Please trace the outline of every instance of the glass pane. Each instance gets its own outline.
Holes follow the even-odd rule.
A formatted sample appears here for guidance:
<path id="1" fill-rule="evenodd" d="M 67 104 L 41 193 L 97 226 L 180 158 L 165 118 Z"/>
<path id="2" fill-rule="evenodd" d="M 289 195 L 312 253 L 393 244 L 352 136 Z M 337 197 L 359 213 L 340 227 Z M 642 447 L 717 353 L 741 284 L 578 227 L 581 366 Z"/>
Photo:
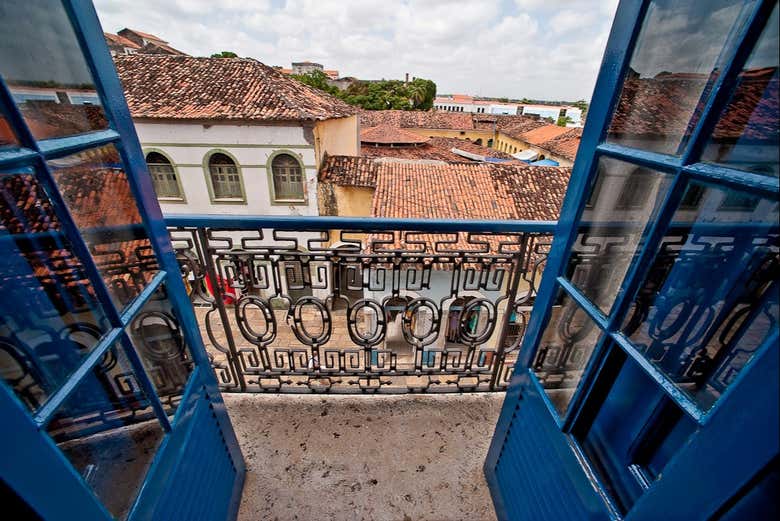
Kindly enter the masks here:
<path id="1" fill-rule="evenodd" d="M 13 147 L 18 146 L 18 141 L 14 133 L 4 115 L 0 111 L 0 148 L 5 147 Z"/>
<path id="2" fill-rule="evenodd" d="M 727 54 L 722 52 L 732 46 L 727 41 L 735 36 L 732 31 L 749 13 L 756 2 L 741 0 L 654 0 L 650 4 L 636 43 L 608 135 L 609 142 L 662 153 L 679 155 L 700 115 L 698 109 L 701 100 L 707 97 Z"/>
<path id="3" fill-rule="evenodd" d="M 702 160 L 776 177 L 780 175 L 778 160 L 780 113 L 778 106 L 780 80 L 778 69 L 780 42 L 778 36 L 778 6 L 777 3 L 755 48 L 738 78 L 738 82 L 731 99 L 723 112 L 703 153 Z"/>
<path id="4" fill-rule="evenodd" d="M 701 192 L 697 208 L 679 208 L 643 285 L 635 297 L 633 307 L 621 328 L 642 353 L 705 410 L 713 404 L 767 336 L 778 327 L 777 269 L 780 250 L 778 230 L 778 202 L 725 188 L 694 184 L 688 189 Z M 723 205 L 729 198 L 752 202 L 741 207 Z"/>
<path id="5" fill-rule="evenodd" d="M 672 181 L 672 176 L 613 159 L 602 157 L 599 161 L 598 173 L 578 227 L 577 241 L 573 244 L 566 276 L 593 302 L 607 315 L 610 311 L 625 276 L 636 254 L 641 248 L 648 225 L 654 218 Z"/>
<path id="6" fill-rule="evenodd" d="M 61 3 L 44 0 L 6 0 L 0 3 L 0 34 L 4 35 L 0 43 L 0 71 L 34 136 L 38 139 L 66 136 L 107 128 L 108 124 L 89 69 L 83 56 L 74 31 Z"/>
<path id="7" fill-rule="evenodd" d="M 622 514 L 626 513 L 649 485 L 660 476 L 665 466 L 697 427 L 696 422 L 686 415 L 673 403 L 650 377 L 621 351 L 617 348 L 610 356 L 601 373 L 603 382 L 611 382 L 607 388 L 602 388 L 597 384 L 591 397 L 599 406 L 594 418 L 584 420 L 587 424 L 575 426 L 574 433 L 592 466 Z"/>
<path id="8" fill-rule="evenodd" d="M 63 234 L 49 199 L 30 172 L 0 176 L 0 333 L 0 375 L 30 409 L 35 410 L 55 392 L 108 330 L 106 318 L 95 297 L 95 292 L 80 261 L 73 254 L 71 244 Z"/>
<path id="9" fill-rule="evenodd" d="M 119 519 L 124 519 L 133 503 L 163 437 L 164 432 L 155 417 L 149 402 L 140 387 L 122 348 L 118 344 L 110 350 L 93 371 L 85 377 L 53 417 L 46 430 L 71 463 L 112 515 Z"/>
<path id="10" fill-rule="evenodd" d="M 165 286 L 161 286 L 127 327 L 128 332 L 160 399 L 171 415 L 175 412 L 189 377 L 194 367 L 192 357 L 175 313 L 166 293 Z"/>
<path id="11" fill-rule="evenodd" d="M 90 249 L 116 305 L 121 307 L 130 302 L 159 270 L 151 245 L 146 233 L 117 150 L 112 144 L 62 158 L 49 161 L 54 177 L 73 218 Z"/>
<path id="12" fill-rule="evenodd" d="M 544 331 L 532 365 L 532 369 L 546 391 L 549 398 L 561 416 L 565 414 L 571 399 L 600 336 L 600 329 L 575 302 L 563 290 L 559 290 L 556 303 L 552 308 L 551 317 Z"/>

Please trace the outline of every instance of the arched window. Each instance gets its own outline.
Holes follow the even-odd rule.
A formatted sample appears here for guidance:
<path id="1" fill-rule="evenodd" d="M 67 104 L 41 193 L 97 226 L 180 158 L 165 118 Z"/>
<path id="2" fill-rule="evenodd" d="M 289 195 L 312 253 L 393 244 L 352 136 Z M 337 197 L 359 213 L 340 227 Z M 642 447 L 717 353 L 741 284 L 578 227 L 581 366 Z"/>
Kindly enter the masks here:
<path id="1" fill-rule="evenodd" d="M 146 162 L 152 178 L 154 188 L 158 198 L 171 198 L 182 199 L 183 195 L 180 188 L 175 170 L 169 159 L 159 152 L 149 152 L 146 156 Z"/>
<path id="2" fill-rule="evenodd" d="M 304 178 L 302 166 L 298 160 L 289 154 L 279 154 L 274 157 L 272 161 L 272 171 L 274 195 L 275 200 L 288 201 L 301 201 L 305 199 L 304 190 Z"/>
<path id="3" fill-rule="evenodd" d="M 214 199 L 243 199 L 243 193 L 241 185 L 240 176 L 236 163 L 226 154 L 217 152 L 210 156 L 208 162 L 208 166 Z"/>

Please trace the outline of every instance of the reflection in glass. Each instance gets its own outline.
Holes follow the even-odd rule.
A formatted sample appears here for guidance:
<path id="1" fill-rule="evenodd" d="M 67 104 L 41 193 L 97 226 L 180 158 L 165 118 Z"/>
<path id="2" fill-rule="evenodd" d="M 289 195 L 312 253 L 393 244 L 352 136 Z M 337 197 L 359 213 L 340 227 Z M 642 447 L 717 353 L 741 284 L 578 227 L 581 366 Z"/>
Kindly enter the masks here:
<path id="1" fill-rule="evenodd" d="M 531 367 L 545 390 L 549 398 L 562 417 L 565 413 L 600 335 L 600 330 L 587 315 L 563 290 L 559 290 L 556 304 L 552 307 L 551 316 L 542 336 Z"/>
<path id="2" fill-rule="evenodd" d="M 701 200 L 697 209 L 679 208 L 643 285 L 635 297 L 632 309 L 621 328 L 643 354 L 703 408 L 708 410 L 769 334 L 778 328 L 778 296 L 777 281 L 780 262 L 780 236 L 777 201 L 758 197 L 729 189 L 693 184 L 691 189 L 701 191 Z M 754 198 L 755 204 L 739 209 L 723 206 L 724 201 L 737 196 Z"/>
<path id="3" fill-rule="evenodd" d="M 609 313 L 619 289 L 636 253 L 640 250 L 648 224 L 653 219 L 666 195 L 672 179 L 670 175 L 639 167 L 614 159 L 602 157 L 599 161 L 598 173 L 579 225 L 577 239 L 572 248 L 566 276 L 593 302 L 605 313 Z"/>
<path id="4" fill-rule="evenodd" d="M 61 3 L 42 0 L 4 0 L 0 5 L 0 32 L 3 36 L 0 46 L 0 73 L 6 82 L 34 137 L 41 139 L 72 135 L 107 128 L 107 121 L 94 85 L 93 80 L 68 17 Z"/>
<path id="5" fill-rule="evenodd" d="M 54 178 L 75 222 L 79 228 L 111 293 L 114 303 L 121 308 L 135 298 L 159 269 L 149 240 L 146 233 L 117 150 L 112 144 L 50 161 Z"/>
<path id="6" fill-rule="evenodd" d="M 708 95 L 723 65 L 726 53 L 721 52 L 731 47 L 728 36 L 735 37 L 731 29 L 741 23 L 755 5 L 755 1 L 733 0 L 694 0 L 681 2 L 674 0 L 653 0 L 649 6 L 624 81 L 623 86 L 608 134 L 609 142 L 662 153 L 679 155 L 698 119 L 701 104 Z"/>
<path id="7" fill-rule="evenodd" d="M 776 177 L 780 175 L 778 160 L 780 114 L 778 107 L 780 92 L 780 78 L 778 71 L 780 41 L 778 37 L 778 7 L 777 2 L 761 36 L 742 71 L 731 99 L 724 109 L 702 156 L 702 160 Z"/>
<path id="8" fill-rule="evenodd" d="M 124 519 L 133 503 L 164 434 L 163 430 L 155 418 L 149 402 L 139 386 L 130 364 L 121 347 L 117 345 L 108 351 L 93 372 L 86 376 L 57 411 L 47 427 L 47 431 L 80 475 L 110 512 L 118 519 Z"/>
<path id="9" fill-rule="evenodd" d="M 165 286 L 159 288 L 129 325 L 127 330 L 160 399 L 168 411 L 173 414 L 177 407 L 189 377 L 194 366 L 190 352 L 187 346 L 178 320 L 166 293 Z"/>
<path id="10" fill-rule="evenodd" d="M 35 410 L 59 387 L 108 330 L 107 322 L 82 264 L 74 255 L 70 243 L 62 233 L 60 223 L 47 196 L 30 173 L 0 176 L 0 334 L 0 375 L 30 409 Z"/>
<path id="11" fill-rule="evenodd" d="M 658 478 L 667 464 L 697 427 L 696 422 L 682 412 L 652 379 L 620 350 L 614 349 L 601 374 L 607 377 L 611 384 L 607 389 L 598 388 L 590 397 L 600 404 L 595 418 L 589 419 L 577 426 L 574 433 L 590 463 L 622 514 L 627 512 L 644 491 L 640 481 L 650 484 Z"/>
<path id="12" fill-rule="evenodd" d="M 1 112 L 0 113 L 0 148 L 3 147 L 18 146 L 18 142 L 14 133 L 9 124 Z"/>

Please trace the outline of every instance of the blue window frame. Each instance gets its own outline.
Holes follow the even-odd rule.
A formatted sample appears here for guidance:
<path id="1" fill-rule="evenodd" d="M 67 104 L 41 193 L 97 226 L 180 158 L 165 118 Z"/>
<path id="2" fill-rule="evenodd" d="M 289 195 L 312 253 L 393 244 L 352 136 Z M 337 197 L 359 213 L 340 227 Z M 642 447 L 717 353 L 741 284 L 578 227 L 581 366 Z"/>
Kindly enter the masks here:
<path id="1" fill-rule="evenodd" d="M 703 518 L 740 491 L 739 479 L 756 472 L 777 455 L 778 236 L 778 101 L 777 1 L 622 1 L 618 8 L 553 245 L 517 365 L 485 467 L 500 519 L 534 512 L 538 518 L 647 518 L 665 505 L 681 518 Z M 549 457 L 550 470 L 538 476 L 553 489 L 571 491 L 569 496 L 540 488 L 528 472 L 542 442 L 556 449 Z M 753 445 L 727 457 L 717 453 L 749 439 Z M 753 419 L 733 430 L 741 411 L 749 411 Z M 714 469 L 702 478 L 701 468 Z"/>
<path id="2" fill-rule="evenodd" d="M 243 480 L 243 460 L 225 410 L 200 335 L 124 97 L 94 9 L 89 1 L 5 1 L 0 8 L 3 41 L 0 47 L 0 275 L 3 294 L 0 312 L 0 415 L 4 420 L 0 443 L 4 449 L 0 465 L 5 483 L 45 519 L 168 518 L 180 499 L 214 518 L 235 518 Z M 198 453 L 197 461 L 214 472 L 213 494 L 201 499 L 191 485 L 201 470 L 181 465 Z"/>

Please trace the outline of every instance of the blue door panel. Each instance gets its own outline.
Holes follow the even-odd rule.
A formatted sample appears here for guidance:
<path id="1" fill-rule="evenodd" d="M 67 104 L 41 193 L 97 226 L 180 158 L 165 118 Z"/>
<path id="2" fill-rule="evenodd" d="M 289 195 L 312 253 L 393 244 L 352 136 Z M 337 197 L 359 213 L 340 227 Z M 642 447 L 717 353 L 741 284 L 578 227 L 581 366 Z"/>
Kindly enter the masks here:
<path id="1" fill-rule="evenodd" d="M 557 520 L 588 520 L 597 521 L 609 519 L 605 504 L 587 478 L 579 461 L 570 447 L 567 437 L 562 433 L 526 372 L 520 379 L 526 391 L 515 409 L 502 453 L 495 468 L 495 473 L 504 511 L 499 513 L 500 519 Z M 569 479 L 573 475 L 581 479 Z"/>

